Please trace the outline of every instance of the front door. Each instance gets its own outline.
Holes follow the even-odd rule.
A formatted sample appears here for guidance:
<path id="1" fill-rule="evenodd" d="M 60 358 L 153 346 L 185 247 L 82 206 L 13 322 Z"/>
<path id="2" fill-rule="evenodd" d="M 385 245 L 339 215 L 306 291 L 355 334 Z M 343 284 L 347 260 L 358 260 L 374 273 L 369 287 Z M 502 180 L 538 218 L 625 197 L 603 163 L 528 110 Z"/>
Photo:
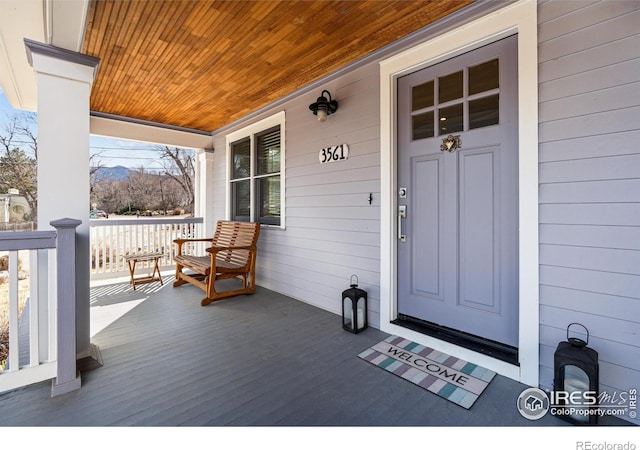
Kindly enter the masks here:
<path id="1" fill-rule="evenodd" d="M 517 348 L 518 343 L 518 253 L 517 36 L 512 36 L 402 77 L 398 81 L 398 277 L 398 315 Z"/>

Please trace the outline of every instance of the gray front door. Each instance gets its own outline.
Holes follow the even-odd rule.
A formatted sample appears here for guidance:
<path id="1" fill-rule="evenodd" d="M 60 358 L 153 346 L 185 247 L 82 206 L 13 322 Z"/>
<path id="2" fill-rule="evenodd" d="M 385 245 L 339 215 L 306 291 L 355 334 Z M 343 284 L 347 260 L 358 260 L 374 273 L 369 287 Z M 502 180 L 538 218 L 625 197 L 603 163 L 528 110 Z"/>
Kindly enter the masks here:
<path id="1" fill-rule="evenodd" d="M 398 136 L 398 314 L 515 347 L 518 343 L 518 254 L 517 37 L 512 36 L 402 77 L 398 81 L 398 107 L 397 114 Z"/>

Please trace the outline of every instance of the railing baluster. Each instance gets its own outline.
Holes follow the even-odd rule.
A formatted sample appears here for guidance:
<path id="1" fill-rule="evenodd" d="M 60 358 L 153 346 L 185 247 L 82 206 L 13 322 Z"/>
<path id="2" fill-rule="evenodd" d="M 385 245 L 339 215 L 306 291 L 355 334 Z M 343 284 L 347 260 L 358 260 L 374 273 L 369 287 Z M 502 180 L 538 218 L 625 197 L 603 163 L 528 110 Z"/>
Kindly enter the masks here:
<path id="1" fill-rule="evenodd" d="M 108 253 L 108 243 L 106 229 L 102 229 L 102 236 L 101 240 L 102 244 L 102 254 L 103 262 L 102 269 L 105 274 L 108 270 L 110 262 L 109 261 L 110 259 Z"/>
<path id="2" fill-rule="evenodd" d="M 103 249 L 102 253 L 104 262 L 103 263 L 103 273 L 109 272 L 111 263 L 110 252 L 108 229 L 102 229 L 102 241 Z"/>
<path id="3" fill-rule="evenodd" d="M 9 364 L 9 371 L 17 371 L 19 368 L 19 311 L 18 285 L 19 281 L 18 272 L 18 250 L 13 250 L 9 252 L 9 261 L 8 265 L 9 273 L 9 356 L 8 360 Z"/>
<path id="4" fill-rule="evenodd" d="M 140 232 L 140 228 L 142 227 L 134 227 L 134 234 L 133 232 L 134 240 L 134 249 L 133 247 L 134 253 L 137 253 L 138 251 L 139 245 L 139 241 L 138 236 Z"/>
<path id="5" fill-rule="evenodd" d="M 121 237 L 121 231 L 123 228 L 118 225 L 109 228 L 114 229 L 115 227 L 115 236 L 111 238 L 114 243 L 116 249 L 115 256 L 115 270 L 118 271 L 120 270 L 121 261 L 123 254 L 121 251 L 122 240 Z"/>
<path id="6" fill-rule="evenodd" d="M 48 279 L 48 305 L 49 315 L 48 332 L 49 336 L 48 343 L 48 360 L 54 360 L 57 353 L 57 250 L 54 248 L 48 251 L 47 260 L 49 278 Z"/>
<path id="7" fill-rule="evenodd" d="M 128 240 L 125 253 L 129 254 L 135 251 L 135 242 L 134 231 L 135 227 L 132 225 L 128 225 L 127 228 L 127 234 Z"/>
<path id="8" fill-rule="evenodd" d="M 38 282 L 39 278 L 38 259 L 39 250 L 34 249 L 29 251 L 29 314 L 29 345 L 30 367 L 38 366 L 40 362 L 40 317 L 40 299 Z"/>
<path id="9" fill-rule="evenodd" d="M 96 244 L 97 249 L 97 273 L 104 273 L 103 244 L 102 233 L 98 233 Z"/>

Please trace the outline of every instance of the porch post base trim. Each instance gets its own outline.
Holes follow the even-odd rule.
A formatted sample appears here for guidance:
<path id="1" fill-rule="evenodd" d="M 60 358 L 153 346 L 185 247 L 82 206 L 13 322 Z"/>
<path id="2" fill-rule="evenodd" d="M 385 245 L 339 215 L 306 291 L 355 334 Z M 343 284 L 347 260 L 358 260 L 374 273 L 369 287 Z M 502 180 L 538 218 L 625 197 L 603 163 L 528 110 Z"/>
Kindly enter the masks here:
<path id="1" fill-rule="evenodd" d="M 99 347 L 91 342 L 89 350 L 90 355 L 83 358 L 77 359 L 76 365 L 78 372 L 82 373 L 102 367 L 103 363 L 101 353 Z"/>
<path id="2" fill-rule="evenodd" d="M 57 379 L 53 379 L 52 385 L 51 396 L 53 397 L 65 394 L 71 392 L 75 390 L 80 389 L 81 385 L 81 377 L 79 371 L 77 377 L 73 380 L 63 383 L 57 385 Z"/>

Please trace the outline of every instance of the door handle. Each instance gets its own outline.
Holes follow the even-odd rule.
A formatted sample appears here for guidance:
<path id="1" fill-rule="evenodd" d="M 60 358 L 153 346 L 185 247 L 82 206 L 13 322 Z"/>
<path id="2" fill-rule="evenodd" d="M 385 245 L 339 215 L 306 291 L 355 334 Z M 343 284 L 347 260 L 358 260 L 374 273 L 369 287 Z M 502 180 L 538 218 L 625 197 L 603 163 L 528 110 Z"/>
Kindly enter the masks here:
<path id="1" fill-rule="evenodd" d="M 406 236 L 402 231 L 402 219 L 406 218 L 407 216 L 407 209 L 406 205 L 399 205 L 398 208 L 398 239 L 402 242 L 406 242 Z"/>

